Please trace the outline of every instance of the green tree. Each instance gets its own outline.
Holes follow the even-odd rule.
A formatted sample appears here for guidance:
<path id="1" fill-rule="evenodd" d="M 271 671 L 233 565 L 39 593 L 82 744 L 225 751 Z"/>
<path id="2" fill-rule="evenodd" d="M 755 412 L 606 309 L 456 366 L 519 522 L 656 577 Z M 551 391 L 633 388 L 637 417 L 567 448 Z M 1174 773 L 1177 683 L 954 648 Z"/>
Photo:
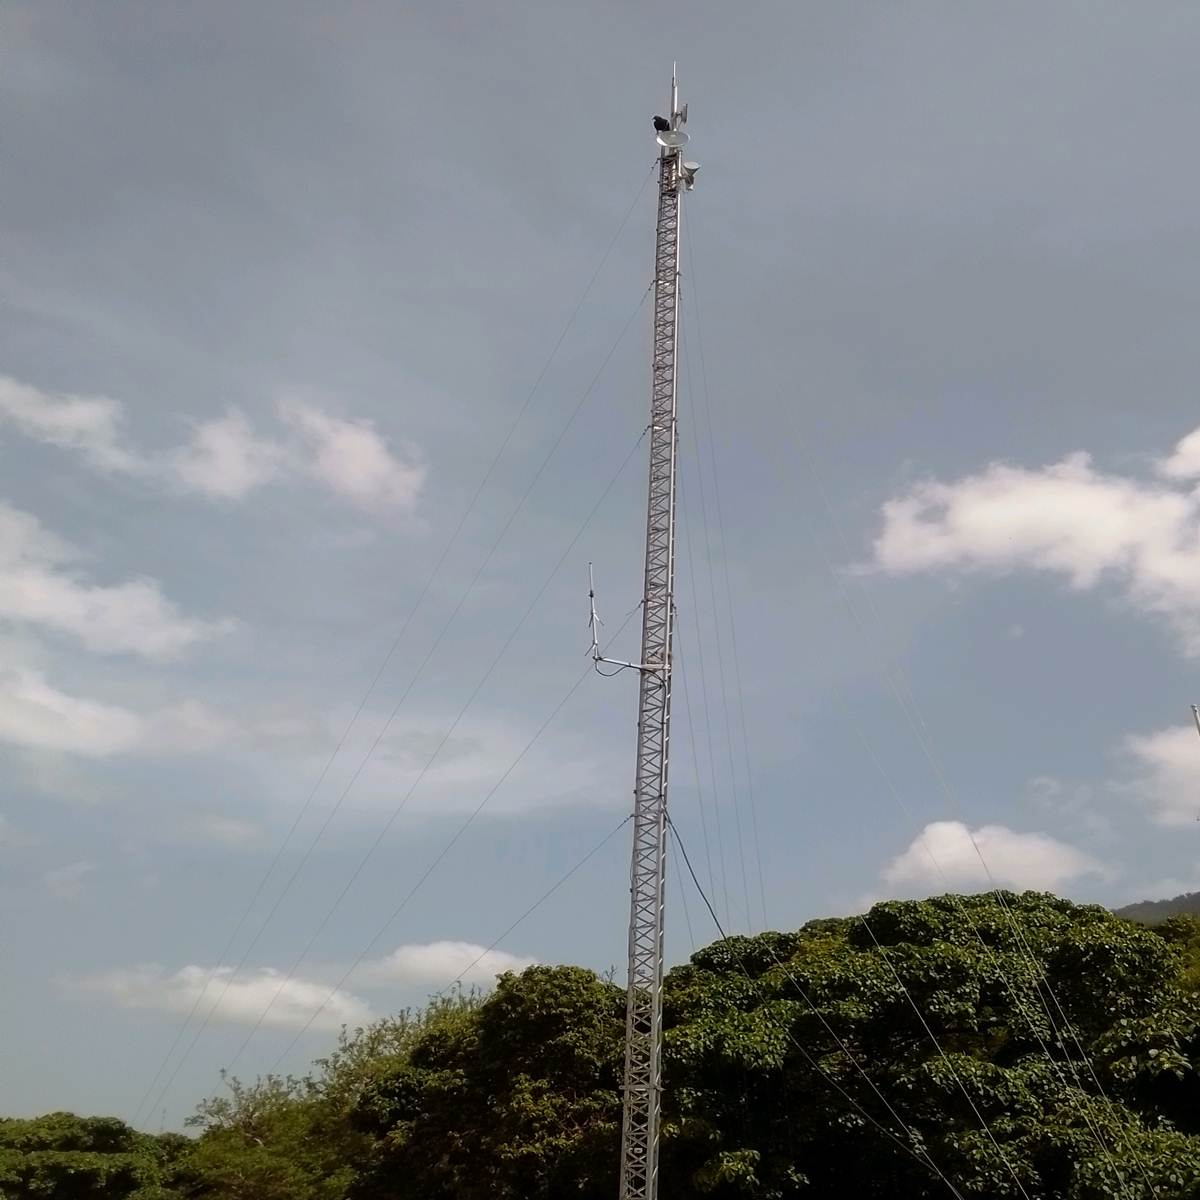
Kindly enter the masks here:
<path id="1" fill-rule="evenodd" d="M 0 1200 L 166 1200 L 175 1195 L 164 1186 L 184 1140 L 176 1136 L 157 1137 L 137 1132 L 116 1118 L 86 1117 L 60 1112 L 32 1119 L 0 1119 Z"/>
<path id="2" fill-rule="evenodd" d="M 670 1169 L 698 1193 L 757 1196 L 940 1196 L 949 1190 L 930 1165 L 935 1163 L 963 1196 L 1052 1198 L 1118 1196 L 1166 1199 L 1200 1196 L 1200 1141 L 1175 1128 L 1183 1111 L 1197 1105 L 1190 1003 L 1178 985 L 1179 957 L 1161 937 L 1097 909 L 1037 894 L 939 898 L 877 905 L 860 920 L 814 923 L 796 934 L 727 940 L 701 952 L 670 977 L 667 1090 L 672 1119 L 667 1131 Z M 1130 1075 L 1129 1062 L 1141 1063 L 1173 1036 L 1178 1046 L 1177 1071 Z"/>
<path id="3" fill-rule="evenodd" d="M 674 1199 L 939 1200 L 953 1194 L 968 1200 L 1200 1200 L 1200 920 L 1180 915 L 1152 928 L 1050 896 L 1005 894 L 880 903 L 861 917 L 813 921 L 796 931 L 724 939 L 696 953 L 666 977 L 662 1191 Z M 123 1200 L 610 1200 L 617 1188 L 624 1011 L 623 989 L 579 967 L 537 967 L 501 978 L 490 996 L 456 995 L 343 1036 L 303 1079 L 232 1080 L 197 1112 L 195 1142 L 138 1134 L 121 1122 L 59 1115 L 0 1123 L 0 1200 L 113 1198 Z"/>
<path id="4" fill-rule="evenodd" d="M 455 993 L 431 1002 L 423 1011 L 405 1011 L 354 1031 L 343 1030 L 334 1050 L 302 1078 L 267 1076 L 249 1085 L 235 1078 L 225 1078 L 225 1092 L 202 1102 L 189 1124 L 202 1132 L 177 1170 L 177 1184 L 185 1196 L 215 1200 L 343 1200 L 364 1160 L 373 1152 L 373 1138 L 356 1122 L 365 1097 L 379 1079 L 407 1062 L 413 1046 L 436 1027 L 474 1009 L 480 1001 L 474 993 Z"/>
<path id="5" fill-rule="evenodd" d="M 359 1124 L 376 1138 L 376 1152 L 351 1194 L 359 1198 L 490 1200 L 543 1200 L 568 1196 L 609 1198 L 615 1193 L 620 1114 L 619 1083 L 623 1049 L 624 998 L 621 989 L 578 967 L 533 967 L 519 975 L 502 975 L 493 994 L 477 1008 L 424 1034 L 408 1058 L 363 1097 Z"/>
<path id="6" fill-rule="evenodd" d="M 662 1188 L 673 1197 L 884 1197 L 914 1200 L 949 1195 L 948 1178 L 962 1197 L 1030 1196 L 1030 1200 L 1196 1200 L 1200 1195 L 1196 1017 L 1176 942 L 1100 910 L 1036 893 L 881 903 L 862 918 L 813 922 L 798 931 L 721 940 L 667 975 L 665 1000 L 666 1037 Z M 372 1137 L 373 1153 L 350 1191 L 357 1200 L 608 1197 L 615 1191 L 623 1005 L 620 990 L 576 968 L 537 968 L 505 979 L 479 1008 L 417 1038 L 408 1056 L 363 1093 L 358 1125 Z"/>

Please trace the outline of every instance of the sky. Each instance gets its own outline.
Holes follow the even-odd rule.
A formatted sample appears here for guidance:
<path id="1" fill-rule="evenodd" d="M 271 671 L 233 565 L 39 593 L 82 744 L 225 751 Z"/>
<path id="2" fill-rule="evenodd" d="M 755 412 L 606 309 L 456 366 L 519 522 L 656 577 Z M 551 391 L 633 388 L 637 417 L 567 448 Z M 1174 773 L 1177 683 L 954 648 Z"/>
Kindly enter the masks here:
<path id="1" fill-rule="evenodd" d="M 623 972 L 636 679 L 588 674 L 588 562 L 611 655 L 637 658 L 654 205 L 652 128 L 677 58 L 699 181 L 686 202 L 680 405 L 681 495 L 672 813 L 697 876 L 730 930 L 782 928 L 889 897 L 1012 885 L 1113 905 L 1200 888 L 1200 743 L 1188 707 L 1200 698 L 1200 342 L 1200 171 L 1192 151 L 1200 25 L 1195 6 L 557 3 L 6 3 L 0 20 L 0 450 L 0 1112 L 110 1112 L 149 1128 L 178 1128 L 220 1075 L 302 1070 L 349 1027 L 536 960 Z M 671 855 L 668 948 L 672 962 L 714 937 L 700 898 Z"/>

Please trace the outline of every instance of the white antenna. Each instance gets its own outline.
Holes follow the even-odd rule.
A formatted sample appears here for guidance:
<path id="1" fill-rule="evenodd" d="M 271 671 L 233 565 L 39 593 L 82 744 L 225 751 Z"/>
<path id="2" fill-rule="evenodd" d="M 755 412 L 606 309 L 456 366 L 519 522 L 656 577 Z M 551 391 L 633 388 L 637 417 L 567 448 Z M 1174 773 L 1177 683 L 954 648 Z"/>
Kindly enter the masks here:
<path id="1" fill-rule="evenodd" d="M 1197 727 L 1198 733 L 1200 733 L 1200 705 L 1194 704 L 1190 706 L 1194 721 Z M 1200 815 L 1195 819 L 1200 822 Z"/>
<path id="2" fill-rule="evenodd" d="M 619 1200 L 657 1200 L 661 1085 L 663 951 L 668 760 L 673 639 L 677 454 L 677 339 L 679 323 L 680 231 L 682 193 L 692 188 L 698 164 L 682 162 L 682 148 L 688 143 L 686 106 L 679 107 L 676 70 L 673 65 L 669 115 L 653 119 L 660 151 L 655 260 L 649 472 L 640 663 L 608 659 L 600 652 L 593 576 L 589 565 L 591 652 L 598 671 L 602 664 L 639 671 L 638 739 L 636 752 L 622 1136 Z"/>
<path id="3" fill-rule="evenodd" d="M 593 564 L 589 562 L 589 590 L 590 614 L 589 626 L 591 633 L 590 653 L 598 673 L 606 677 L 611 677 L 626 669 L 639 670 L 662 670 L 662 663 L 638 663 L 606 657 L 602 652 L 599 643 L 598 629 L 603 624 L 598 615 L 595 602 L 595 592 L 593 570 Z M 610 665 L 616 667 L 617 671 L 609 672 L 600 670 L 602 665 Z"/>

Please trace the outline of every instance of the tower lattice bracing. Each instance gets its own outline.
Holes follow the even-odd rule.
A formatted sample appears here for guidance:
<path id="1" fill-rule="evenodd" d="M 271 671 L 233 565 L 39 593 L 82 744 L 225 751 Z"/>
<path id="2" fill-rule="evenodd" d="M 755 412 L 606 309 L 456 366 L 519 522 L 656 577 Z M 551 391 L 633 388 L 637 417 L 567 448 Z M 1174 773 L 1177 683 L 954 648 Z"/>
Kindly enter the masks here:
<path id="1" fill-rule="evenodd" d="M 641 653 L 637 666 L 640 675 L 633 836 L 620 1200 L 652 1200 L 657 1196 L 662 1032 L 662 994 L 667 794 L 670 731 L 677 460 L 677 342 L 679 326 L 680 226 L 682 192 L 691 184 L 691 171 L 683 163 L 685 109 L 680 110 L 674 77 L 669 121 L 658 122 L 660 150 L 655 258 L 649 476 Z"/>

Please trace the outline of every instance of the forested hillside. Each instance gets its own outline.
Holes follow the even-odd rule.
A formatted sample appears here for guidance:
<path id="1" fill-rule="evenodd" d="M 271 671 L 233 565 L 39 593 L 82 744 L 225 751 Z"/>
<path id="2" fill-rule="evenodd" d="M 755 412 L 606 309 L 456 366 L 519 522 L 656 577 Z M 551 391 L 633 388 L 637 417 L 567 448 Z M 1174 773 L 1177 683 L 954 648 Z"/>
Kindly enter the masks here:
<path id="1" fill-rule="evenodd" d="M 1169 899 L 1154 901 L 1141 901 L 1116 910 L 1117 916 L 1147 924 L 1155 924 L 1174 916 L 1183 915 L 1200 915 L 1200 891 L 1182 894 Z"/>
<path id="2" fill-rule="evenodd" d="M 921 1200 L 926 1197 L 1027 1197 L 1031 1200 L 1198 1200 L 1200 1192 L 1200 919 L 1179 916 L 1151 929 L 1043 894 L 882 903 L 860 918 L 815 921 L 795 932 L 729 939 L 700 951 L 667 977 L 663 1196 Z M 353 1033 L 306 1078 L 238 1083 L 199 1106 L 193 1140 L 135 1134 L 119 1123 L 59 1116 L 0 1123 L 0 1197 L 255 1200 L 613 1200 L 616 1194 L 623 1000 L 621 988 L 578 967 L 537 967 L 502 978 L 487 997 L 461 996 Z"/>

